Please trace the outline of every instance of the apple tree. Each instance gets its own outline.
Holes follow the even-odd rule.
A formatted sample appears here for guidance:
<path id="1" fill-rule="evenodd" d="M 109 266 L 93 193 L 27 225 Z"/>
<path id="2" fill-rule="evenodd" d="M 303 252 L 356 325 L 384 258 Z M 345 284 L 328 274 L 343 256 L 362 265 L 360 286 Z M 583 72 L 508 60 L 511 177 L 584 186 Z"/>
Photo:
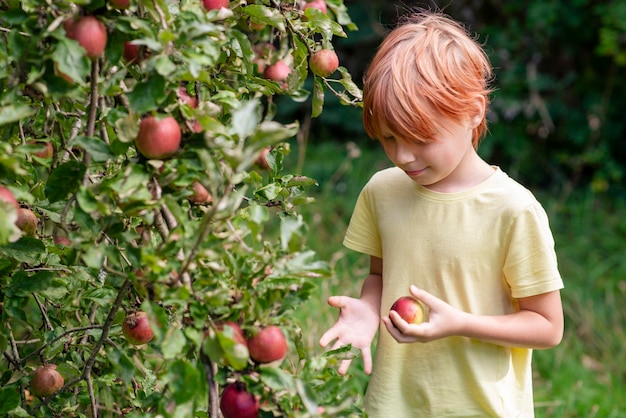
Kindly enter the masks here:
<path id="1" fill-rule="evenodd" d="M 297 209 L 303 204 L 315 204 L 308 194 L 316 180 L 283 170 L 292 139 L 299 133 L 299 121 L 279 122 L 276 117 L 280 97 L 310 102 L 313 118 L 322 112 L 325 94 L 336 94 L 345 105 L 360 105 L 360 91 L 333 52 L 329 63 L 318 57 L 311 72 L 308 59 L 320 50 L 334 51 L 332 40 L 355 28 L 342 0 L 232 0 L 81 0 L 77 1 L 9 0 L 0 2 L 0 262 L 0 415 L 5 416 L 240 416 L 347 416 L 360 413 L 333 365 L 347 350 L 321 356 L 311 355 L 293 313 L 310 296 L 316 282 L 330 274 L 328 266 L 306 247 L 307 226 Z"/>

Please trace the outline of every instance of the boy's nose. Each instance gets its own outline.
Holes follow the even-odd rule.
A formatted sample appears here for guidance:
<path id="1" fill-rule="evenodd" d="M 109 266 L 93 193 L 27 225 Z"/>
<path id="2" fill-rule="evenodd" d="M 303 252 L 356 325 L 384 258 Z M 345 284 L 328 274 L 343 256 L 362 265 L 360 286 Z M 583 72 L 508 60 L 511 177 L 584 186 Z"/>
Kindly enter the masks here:
<path id="1" fill-rule="evenodd" d="M 396 141 L 395 158 L 395 162 L 400 165 L 410 163 L 414 161 L 416 157 L 415 156 L 412 148 L 408 142 L 402 141 Z"/>

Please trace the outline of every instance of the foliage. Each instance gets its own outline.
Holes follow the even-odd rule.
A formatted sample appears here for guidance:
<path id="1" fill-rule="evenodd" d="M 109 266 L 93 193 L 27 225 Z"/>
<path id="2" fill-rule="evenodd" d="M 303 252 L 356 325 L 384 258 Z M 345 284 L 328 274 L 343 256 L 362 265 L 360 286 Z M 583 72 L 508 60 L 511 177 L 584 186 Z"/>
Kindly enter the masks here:
<path id="1" fill-rule="evenodd" d="M 502 167 L 529 186 L 547 188 L 565 197 L 578 187 L 585 187 L 623 199 L 626 195 L 623 184 L 626 173 L 626 146 L 623 140 L 626 130 L 621 111 L 626 105 L 626 86 L 623 82 L 626 68 L 626 7 L 623 1 L 575 0 L 533 0 L 518 2 L 458 0 L 453 1 L 421 0 L 387 1 L 383 0 L 354 0 L 349 3 L 350 14 L 359 27 L 357 35 L 337 40 L 336 47 L 343 60 L 350 63 L 350 71 L 356 81 L 360 82 L 369 62 L 388 29 L 392 27 L 400 16 L 417 7 L 441 10 L 464 24 L 485 47 L 495 70 L 493 102 L 488 116 L 490 131 L 478 150 L 487 160 Z M 312 121 L 312 137 L 344 143 L 365 137 L 359 113 L 336 102 L 329 101 L 329 106 L 319 119 Z M 305 113 L 307 109 L 293 102 L 291 107 L 283 107 L 283 112 Z"/>
<path id="2" fill-rule="evenodd" d="M 205 11 L 200 1 L 132 1 L 128 9 L 101 0 L 53 3 L 35 0 L 2 2 L 0 58 L 4 64 L 0 72 L 0 184 L 8 186 L 23 207 L 32 209 L 39 220 L 35 236 L 28 236 L 15 227 L 15 208 L 0 202 L 0 311 L 3 329 L 0 340 L 3 355 L 0 383 L 0 412 L 4 416 L 217 416 L 219 389 L 229 382 L 242 381 L 260 400 L 262 416 L 344 416 L 358 412 L 358 401 L 344 392 L 332 355 L 312 356 L 293 315 L 311 295 L 318 279 L 329 276 L 329 267 L 306 246 L 307 226 L 299 212 L 300 206 L 313 202 L 306 191 L 317 182 L 310 177 L 284 172 L 282 164 L 291 151 L 288 140 L 300 132 L 298 122 L 276 122 L 276 95 L 300 101 L 311 98 L 313 117 L 321 114 L 326 90 L 346 104 L 359 105 L 360 93 L 344 66 L 327 78 L 313 77 L 313 87 L 307 91 L 308 56 L 318 48 L 332 48 L 333 38 L 346 36 L 344 29 L 356 29 L 341 0 L 328 0 L 329 14 L 304 7 L 301 1 L 232 1 L 229 8 Z M 248 336 L 267 324 L 279 325 L 289 338 L 289 356 L 279 364 L 257 365 L 237 345 L 234 335 L 219 325 L 226 321 L 238 322 Z M 134 147 L 141 119 L 148 115 L 175 117 L 183 131 L 182 146 L 171 159 L 145 159 Z M 90 60 L 78 42 L 66 36 L 65 20 L 91 14 L 105 24 L 109 41 L 102 57 Z M 60 391 L 46 398 L 35 398 L 28 392 L 30 375 L 40 364 L 54 363 L 66 381 Z M 122 336 L 122 323 L 127 312 L 146 311 L 155 338 L 146 345 L 134 347 Z M 282 59 L 293 69 L 284 84 L 264 78 L 262 68 Z M 52 158 L 35 155 L 46 142 L 54 146 Z M 210 196 L 199 201 L 194 188 L 201 184 Z M 138 48 L 138 56 L 124 55 L 127 42 Z M 198 98 L 198 106 L 187 100 L 185 94 Z"/>

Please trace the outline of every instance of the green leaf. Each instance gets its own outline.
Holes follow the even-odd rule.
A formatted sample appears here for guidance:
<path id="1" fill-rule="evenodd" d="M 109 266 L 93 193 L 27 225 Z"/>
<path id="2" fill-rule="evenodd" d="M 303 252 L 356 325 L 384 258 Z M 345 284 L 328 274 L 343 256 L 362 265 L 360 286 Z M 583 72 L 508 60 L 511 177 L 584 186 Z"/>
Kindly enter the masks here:
<path id="1" fill-rule="evenodd" d="M 29 106 L 25 104 L 19 103 L 0 107 L 0 126 L 26 119 L 35 113 L 36 111 Z"/>
<path id="2" fill-rule="evenodd" d="M 243 12 L 254 18 L 255 21 L 259 23 L 264 23 L 271 26 L 275 27 L 278 31 L 282 33 L 286 32 L 285 20 L 281 13 L 279 9 L 267 7 L 268 6 L 254 4 L 243 7 Z"/>
<path id="3" fill-rule="evenodd" d="M 32 265 L 39 264 L 46 255 L 46 248 L 42 241 L 36 238 L 27 236 L 23 236 L 18 240 L 0 248 L 0 254 L 1 256 L 13 259 L 21 263 L 31 264 Z"/>
<path id="4" fill-rule="evenodd" d="M 233 113 L 232 118 L 232 123 L 233 131 L 242 139 L 247 137 L 252 134 L 258 125 L 260 120 L 258 109 L 259 105 L 257 101 L 253 100 L 241 104 Z"/>
<path id="5" fill-rule="evenodd" d="M 312 100 L 312 118 L 318 117 L 322 113 L 324 102 L 324 98 L 325 92 L 323 80 L 319 77 L 315 75 L 314 82 L 314 88 Z"/>
<path id="6" fill-rule="evenodd" d="M 260 367 L 259 369 L 261 381 L 270 388 L 276 391 L 280 391 L 286 389 L 291 391 L 295 389 L 295 385 L 293 376 L 289 374 L 285 371 L 277 367 Z"/>
<path id="7" fill-rule="evenodd" d="M 84 49 L 75 41 L 64 36 L 59 38 L 59 42 L 52 55 L 52 58 L 55 64 L 55 72 L 57 71 L 68 76 L 73 80 L 82 82 L 86 78 L 90 71 L 90 60 L 86 57 Z"/>
<path id="8" fill-rule="evenodd" d="M 185 360 L 177 360 L 169 367 L 168 374 L 170 382 L 172 396 L 178 405 L 187 402 L 192 399 L 196 391 L 202 390 L 198 370 Z"/>
<path id="9" fill-rule="evenodd" d="M 92 159 L 96 162 L 105 162 L 110 159 L 114 157 L 114 154 L 110 151 L 109 147 L 105 142 L 100 139 L 92 137 L 82 136 L 78 136 L 72 141 L 72 145 L 77 146 L 82 148 L 91 155 Z"/>
<path id="10" fill-rule="evenodd" d="M 86 167 L 82 162 L 71 160 L 60 165 L 55 169 L 52 172 L 45 187 L 45 193 L 50 203 L 58 202 L 66 198 L 68 195 L 77 191 L 86 171 Z"/>
<path id="11" fill-rule="evenodd" d="M 13 410 L 19 407 L 21 398 L 20 399 L 19 385 L 12 385 L 5 388 L 0 388 L 0 415 L 4 416 L 8 416 L 8 412 Z"/>
<path id="12" fill-rule="evenodd" d="M 165 79 L 161 75 L 156 75 L 146 81 L 137 84 L 131 93 L 127 94 L 131 109 L 136 113 L 141 114 L 157 109 L 167 96 Z"/>
<path id="13" fill-rule="evenodd" d="M 21 271 L 12 276 L 11 287 L 14 296 L 25 296 L 31 293 L 45 290 L 56 285 L 53 282 L 55 275 L 53 272 L 47 271 L 41 271 L 31 275 Z"/>

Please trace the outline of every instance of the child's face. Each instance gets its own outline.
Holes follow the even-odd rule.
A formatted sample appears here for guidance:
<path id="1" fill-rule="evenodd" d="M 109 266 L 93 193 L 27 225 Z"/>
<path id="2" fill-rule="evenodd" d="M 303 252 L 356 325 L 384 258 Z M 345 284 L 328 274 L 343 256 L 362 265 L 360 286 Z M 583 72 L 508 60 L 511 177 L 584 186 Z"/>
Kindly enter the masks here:
<path id="1" fill-rule="evenodd" d="M 381 142 L 388 158 L 398 167 L 405 171 L 412 180 L 421 185 L 436 191 L 448 191 L 463 183 L 470 173 L 471 163 L 476 154 L 472 144 L 472 128 L 469 122 L 460 122 L 445 118 L 440 118 L 436 124 L 437 128 L 433 135 L 433 139 L 429 139 L 424 142 L 415 142 L 396 137 L 389 127 L 382 127 L 383 137 Z"/>

